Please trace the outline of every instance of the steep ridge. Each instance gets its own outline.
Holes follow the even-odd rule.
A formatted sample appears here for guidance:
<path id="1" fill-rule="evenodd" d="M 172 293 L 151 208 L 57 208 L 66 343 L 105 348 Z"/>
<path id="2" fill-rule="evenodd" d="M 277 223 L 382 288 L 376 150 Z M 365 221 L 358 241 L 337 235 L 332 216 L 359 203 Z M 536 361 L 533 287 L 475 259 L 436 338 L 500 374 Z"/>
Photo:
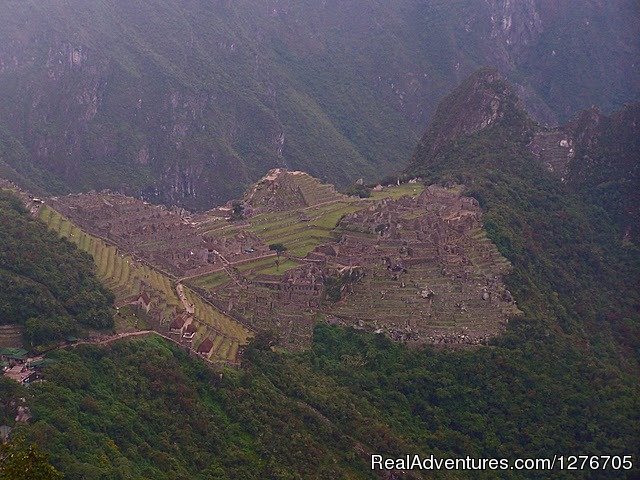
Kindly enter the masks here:
<path id="1" fill-rule="evenodd" d="M 423 160 L 437 155 L 444 147 L 458 139 L 481 131 L 504 119 L 505 115 L 511 114 L 514 109 L 521 110 L 522 106 L 518 98 L 504 78 L 495 68 L 484 68 L 475 72 L 441 102 L 427 131 L 419 143 L 414 158 Z"/>
<path id="2" fill-rule="evenodd" d="M 466 80 L 450 95 L 443 100 L 435 115 L 432 123 L 417 147 L 410 170 L 415 171 L 436 160 L 452 144 L 491 128 L 496 124 L 509 127 L 508 137 L 501 140 L 515 145 L 525 143 L 528 153 L 545 169 L 566 186 L 568 192 L 578 192 L 602 206 L 615 219 L 620 229 L 620 237 L 630 241 L 637 241 L 639 228 L 638 193 L 640 189 L 640 118 L 640 104 L 626 105 L 623 109 L 608 116 L 593 108 L 583 111 L 566 124 L 553 128 L 536 124 L 528 115 L 523 104 L 503 76 L 494 69 L 481 69 Z M 493 158 L 487 165 L 496 166 L 499 162 Z"/>

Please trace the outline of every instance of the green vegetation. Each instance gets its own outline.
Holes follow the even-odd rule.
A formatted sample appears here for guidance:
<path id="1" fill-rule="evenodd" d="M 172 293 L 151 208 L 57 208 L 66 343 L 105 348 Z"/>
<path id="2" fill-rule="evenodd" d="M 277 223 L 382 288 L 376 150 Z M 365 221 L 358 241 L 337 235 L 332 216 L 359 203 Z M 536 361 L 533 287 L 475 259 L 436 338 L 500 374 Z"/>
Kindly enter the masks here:
<path id="1" fill-rule="evenodd" d="M 5 324 L 15 324 L 24 325 L 27 339 L 33 346 L 59 340 L 78 333 L 81 328 L 109 329 L 113 327 L 113 295 L 102 286 L 96 277 L 91 257 L 77 249 L 72 243 L 58 237 L 37 220 L 30 217 L 18 198 L 8 191 L 0 191 L 0 323 Z"/>
<path id="2" fill-rule="evenodd" d="M 640 239 L 640 211 L 637 207 L 640 203 L 640 169 L 637 162 L 640 157 L 640 103 L 629 105 L 608 117 L 598 114 L 591 110 L 582 113 L 575 121 L 578 125 L 578 136 L 583 135 L 581 142 L 576 146 L 575 159 L 572 163 L 568 176 L 570 184 L 591 200 L 595 204 L 603 208 L 618 225 L 626 240 L 638 244 Z"/>
<path id="3" fill-rule="evenodd" d="M 224 314 L 211 305 L 190 289 L 185 286 L 184 292 L 188 302 L 194 306 L 196 316 L 204 325 L 208 325 L 228 337 L 235 344 L 242 345 L 246 345 L 253 335 L 247 328 L 230 317 Z M 233 360 L 234 357 L 224 358 L 226 360 Z"/>
<path id="4" fill-rule="evenodd" d="M 550 457 L 563 451 L 587 455 L 638 455 L 638 426 L 637 335 L 637 259 L 634 252 L 620 248 L 611 219 L 578 196 L 568 195 L 525 154 L 527 119 L 515 113 L 503 123 L 445 149 L 436 158 L 416 157 L 413 168 L 430 181 L 462 183 L 483 204 L 488 235 L 514 266 L 507 283 L 523 312 L 490 347 L 457 351 L 413 350 L 378 336 L 320 324 L 316 327 L 313 349 L 302 353 L 272 352 L 263 335 L 246 351 L 244 369 L 224 372 L 222 379 L 197 361 L 157 339 L 126 341 L 104 348 L 83 347 L 53 355 L 58 362 L 46 367 L 47 383 L 31 386 L 33 423 L 18 430 L 50 453 L 53 464 L 71 479 L 117 478 L 274 478 L 370 478 L 366 457 L 370 451 L 398 457 L 408 452 L 445 457 Z M 256 218 L 253 228 L 275 238 L 297 234 L 284 215 L 273 214 Z M 508 472 L 500 478 L 548 478 L 545 472 Z M 226 338 L 216 337 L 215 348 L 227 352 L 235 348 Z M 618 471 L 598 471 L 598 478 L 620 478 Z M 319 218 L 336 214 L 334 205 L 317 212 Z M 203 307 L 187 288 L 186 293 L 198 313 Z M 0 399 L 20 394 L 14 391 L 0 390 Z M 495 478 L 486 472 L 461 478 Z M 638 470 L 621 474 L 633 479 Z M 554 478 L 573 478 L 558 471 Z"/>
<path id="5" fill-rule="evenodd" d="M 22 442 L 15 440 L 6 444 L 0 444 L 0 480 L 55 480 L 62 479 L 63 475 L 48 463 L 48 457 L 41 452 L 39 448 L 33 445 L 27 446 Z"/>
<path id="6" fill-rule="evenodd" d="M 380 200 L 386 198 L 394 199 L 398 199 L 404 196 L 416 196 L 420 194 L 424 189 L 424 185 L 420 184 L 414 184 L 404 183 L 398 186 L 387 187 L 382 191 L 376 192 L 372 192 L 370 199 L 373 200 Z"/>
<path id="7" fill-rule="evenodd" d="M 365 185 L 360 183 L 357 183 L 350 186 L 346 189 L 344 193 L 350 196 L 361 198 L 370 198 L 372 191 L 371 187 Z"/>
<path id="8" fill-rule="evenodd" d="M 202 276 L 192 280 L 191 281 L 195 286 L 207 289 L 214 289 L 227 283 L 232 280 L 227 273 L 223 270 L 211 274 Z"/>
<path id="9" fill-rule="evenodd" d="M 47 367 L 47 382 L 31 386 L 34 422 L 17 430 L 49 451 L 54 465 L 65 473 L 67 479 L 130 478 L 257 478 L 374 478 L 368 471 L 366 452 L 400 455 L 409 452 L 451 457 L 471 455 L 481 457 L 553 456 L 558 450 L 594 454 L 637 454 L 634 421 L 627 413 L 637 393 L 602 360 L 586 365 L 582 347 L 567 345 L 562 338 L 542 338 L 525 322 L 517 321 L 506 336 L 492 348 L 444 353 L 409 350 L 382 337 L 321 325 L 316 328 L 314 350 L 300 354 L 287 354 L 252 348 L 246 355 L 250 363 L 242 371 L 225 371 L 222 379 L 200 363 L 157 338 L 118 342 L 107 348 L 84 347 L 53 355 L 58 362 Z M 546 478 L 542 471 L 539 477 L 506 472 L 502 478 Z M 597 478 L 618 478 L 610 471 Z M 594 385 L 608 386 L 594 395 Z"/>
<path id="10" fill-rule="evenodd" d="M 232 207 L 231 221 L 238 221 L 243 219 L 244 217 L 244 206 L 242 203 L 238 201 L 234 201 Z"/>
<path id="11" fill-rule="evenodd" d="M 96 266 L 96 272 L 99 278 L 115 293 L 116 301 L 121 301 L 139 293 L 143 281 L 164 294 L 168 305 L 177 306 L 180 302 L 175 293 L 170 279 L 164 275 L 134 261 L 131 257 L 120 254 L 116 248 L 102 240 L 84 232 L 62 215 L 48 206 L 44 206 L 40 209 L 39 217 L 52 231 L 74 243 L 81 249 L 92 256 Z"/>
<path id="12" fill-rule="evenodd" d="M 508 282 L 511 290 L 529 319 L 537 324 L 572 336 L 587 337 L 589 343 L 603 355 L 615 355 L 611 335 L 623 344 L 635 363 L 639 351 L 637 307 L 640 303 L 640 293 L 634 286 L 640 282 L 640 257 L 636 248 L 622 248 L 619 241 L 620 233 L 610 216 L 602 209 L 591 204 L 587 198 L 569 192 L 533 159 L 526 148 L 533 124 L 524 112 L 517 107 L 515 97 L 510 95 L 504 118 L 491 127 L 471 136 L 460 138 L 434 155 L 428 153 L 429 139 L 423 140 L 416 153 L 411 171 L 426 178 L 426 182 L 458 183 L 467 186 L 465 194 L 477 198 L 485 211 L 484 222 L 490 238 L 515 268 Z"/>
<path id="13" fill-rule="evenodd" d="M 294 211 L 264 214 L 251 218 L 250 230 L 267 243 L 271 245 L 279 244 L 285 247 L 290 255 L 294 257 L 303 257 L 317 246 L 323 243 L 333 235 L 333 231 L 343 216 L 364 207 L 362 203 L 355 201 L 342 201 Z"/>
<path id="14" fill-rule="evenodd" d="M 267 335 L 260 335 L 246 351 L 244 369 L 216 371 L 159 338 L 124 340 L 103 348 L 85 346 L 49 354 L 56 362 L 45 367 L 46 381 L 25 389 L 0 377 L 0 420 L 13 424 L 14 398 L 26 397 L 34 417 L 30 423 L 16 426 L 16 432 L 49 453 L 52 463 L 70 479 L 233 479 L 372 478 L 367 463 L 370 452 L 399 456 L 409 452 L 442 457 L 551 457 L 556 454 L 605 455 L 639 455 L 638 435 L 640 387 L 637 376 L 639 357 L 640 254 L 635 246 L 621 247 L 615 220 L 585 197 L 568 192 L 526 153 L 532 124 L 510 97 L 506 115 L 491 127 L 430 152 L 422 143 L 409 170 L 429 182 L 462 184 L 482 204 L 487 235 L 514 267 L 506 281 L 523 314 L 509 323 L 506 333 L 487 347 L 449 351 L 405 348 L 381 336 L 321 324 L 316 327 L 313 348 L 303 353 L 273 352 Z M 8 318 L 18 318 L 17 297 L 58 333 L 67 323 L 80 325 L 88 316 L 67 311 L 74 302 L 60 297 L 77 283 L 88 290 L 82 305 L 99 289 L 88 257 L 29 218 L 12 196 L 1 197 L 0 273 L 5 277 L 0 308 L 13 308 Z M 55 211 L 43 207 L 40 218 L 52 229 L 95 257 L 97 275 L 115 289 L 119 298 L 137 290 L 142 279 L 152 285 L 167 311 L 180 304 L 170 277 L 132 261 L 104 242 L 83 233 Z M 329 237 L 342 216 L 363 206 L 360 202 L 342 201 L 310 209 L 252 217 L 250 229 L 268 243 L 285 247 L 292 256 L 302 256 Z M 184 295 L 204 324 L 198 326 L 197 340 L 216 330 L 213 349 L 217 358 L 231 360 L 253 335 L 186 287 Z M 289 91 L 280 108 L 290 108 L 291 101 L 306 108 L 288 115 L 316 134 L 290 143 L 299 152 L 323 142 L 314 116 L 330 131 L 329 119 L 315 116 L 317 106 L 306 96 Z M 160 54 L 154 56 L 154 67 L 170 73 L 179 85 L 197 81 Z M 316 77 L 312 68 L 298 73 L 320 90 L 331 88 L 332 69 Z M 420 193 L 420 185 L 406 184 L 371 195 L 375 199 Z M 272 272 L 273 257 L 238 266 L 240 271 Z M 203 287 L 231 280 L 218 272 L 193 281 Z M 507 472 L 499 478 L 548 478 L 548 472 Z M 121 55 L 119 67 L 138 75 L 136 58 Z M 451 57 L 446 45 L 435 44 L 435 66 Z M 277 51 L 292 76 L 295 57 L 285 49 Z M 491 472 L 456 473 L 456 478 L 496 478 Z M 52 335 L 43 325 L 25 320 L 28 332 Z M 166 48 L 179 48 L 179 41 L 159 35 L 153 38 Z M 230 62 L 229 75 L 242 79 L 242 62 Z M 620 478 L 620 471 L 595 471 L 592 478 Z M 342 279 L 330 283 L 328 295 L 337 300 Z M 557 472 L 553 478 L 573 479 L 573 472 Z M 348 114 L 338 121 L 342 129 L 350 128 Z M 256 152 L 253 145 L 240 145 L 242 153 Z M 422 16 L 415 21 L 437 24 L 431 16 Z M 362 125 L 354 125 L 349 134 L 362 135 Z M 147 53 L 153 48 L 128 37 Z M 161 15 L 139 8 L 154 21 Z M 436 14 L 443 4 L 423 7 Z M 635 470 L 621 474 L 634 479 L 640 473 Z M 324 105 L 334 105 L 329 96 L 321 96 Z M 178 39 L 182 19 L 176 15 Z M 266 106 L 259 113 L 269 116 Z"/>
<path id="15" fill-rule="evenodd" d="M 280 243 L 269 244 L 269 248 L 271 251 L 275 251 L 278 257 L 287 250 L 287 247 Z"/>
<path id="16" fill-rule="evenodd" d="M 158 339 L 123 341 L 106 348 L 84 347 L 51 355 L 58 361 L 46 367 L 47 382 L 31 386 L 33 422 L 17 430 L 49 452 L 54 465 L 70 479 L 127 478 L 274 478 L 372 478 L 366 465 L 370 451 L 398 457 L 408 452 L 445 457 L 550 457 L 563 451 L 587 455 L 638 455 L 637 364 L 637 259 L 634 252 L 620 248 L 611 219 L 579 197 L 569 195 L 525 154 L 527 119 L 515 112 L 502 123 L 475 136 L 459 140 L 433 158 L 416 155 L 413 168 L 430 181 L 461 183 L 483 204 L 488 235 L 514 267 L 507 283 L 524 315 L 510 321 L 507 332 L 488 347 L 455 351 L 406 348 L 380 336 L 320 324 L 316 327 L 313 349 L 302 353 L 272 352 L 263 335 L 246 351 L 244 369 L 224 372 L 222 379 L 202 364 Z M 252 228 L 277 242 L 301 233 L 279 213 L 254 218 Z M 353 204 L 323 206 L 308 223 L 318 222 Z M 237 346 L 224 337 L 215 337 L 216 351 L 233 352 Z M 544 472 L 520 474 L 509 470 L 501 478 L 548 478 Z M 206 305 L 188 289 L 184 291 L 199 316 Z M 598 471 L 598 478 L 619 478 L 618 471 Z M 461 478 L 495 478 L 486 472 Z M 19 393 L 0 390 L 1 398 Z M 572 478 L 559 471 L 554 478 Z M 633 479 L 637 471 L 622 473 Z"/>
<path id="17" fill-rule="evenodd" d="M 280 245 L 287 249 L 290 256 L 299 258 L 303 257 L 320 245 L 334 236 L 337 225 L 344 216 L 367 207 L 366 200 L 378 200 L 386 198 L 396 199 L 405 196 L 414 196 L 420 194 L 425 186 L 418 184 L 404 184 L 399 186 L 390 187 L 380 192 L 373 192 L 370 199 L 362 200 L 353 199 L 325 204 L 314 207 L 284 212 L 268 213 L 255 216 L 250 219 L 250 230 L 270 245 Z M 260 261 L 239 267 L 240 270 L 253 269 Z"/>
<path id="18" fill-rule="evenodd" d="M 235 267 L 239 272 L 246 273 L 250 272 L 254 270 L 261 269 L 269 266 L 274 265 L 275 259 L 274 257 L 265 258 L 249 261 L 241 264 Z"/>
<path id="19" fill-rule="evenodd" d="M 276 275 L 281 275 L 287 271 L 300 266 L 300 263 L 294 261 L 289 259 L 287 259 L 282 262 L 278 260 L 270 267 L 256 271 L 257 274 Z"/>
<path id="20" fill-rule="evenodd" d="M 18 431 L 37 443 L 44 443 L 56 466 L 62 470 L 68 480 L 144 478 L 157 480 L 182 478 L 203 479 L 283 479 L 316 477 L 321 478 L 365 478 L 366 462 L 355 455 L 354 446 L 347 434 L 324 418 L 315 408 L 285 394 L 266 376 L 259 373 L 225 371 L 223 376 L 209 370 L 205 365 L 158 338 L 114 343 L 110 348 L 79 347 L 72 352 L 55 352 L 57 363 L 47 368 L 47 382 L 32 386 L 34 422 L 30 425 L 18 427 Z"/>

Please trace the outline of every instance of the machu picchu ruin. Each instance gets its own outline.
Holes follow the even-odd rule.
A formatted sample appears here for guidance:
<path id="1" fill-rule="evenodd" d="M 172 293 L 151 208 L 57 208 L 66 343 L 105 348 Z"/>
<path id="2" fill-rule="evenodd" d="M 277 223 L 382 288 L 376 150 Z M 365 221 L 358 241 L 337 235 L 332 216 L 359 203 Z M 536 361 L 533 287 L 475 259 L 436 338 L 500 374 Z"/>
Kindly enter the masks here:
<path id="1" fill-rule="evenodd" d="M 37 214 L 51 229 L 73 242 L 81 249 L 92 255 L 96 263 L 98 277 L 116 294 L 116 307 L 135 306 L 139 315 L 143 317 L 151 327 L 190 349 L 208 338 L 220 338 L 220 348 L 211 350 L 208 357 L 212 361 L 233 364 L 238 363 L 238 354 L 247 344 L 254 333 L 234 319 L 200 298 L 188 288 L 184 288 L 175 277 L 163 270 L 162 266 L 153 266 L 132 252 L 126 252 L 122 246 L 118 247 L 101 238 L 88 234 L 56 210 L 48 205 L 42 205 Z M 178 329 L 173 329 L 176 319 L 184 317 L 188 315 L 189 322 L 183 322 Z"/>
<path id="2" fill-rule="evenodd" d="M 242 199 L 200 214 L 161 206 L 108 191 L 53 197 L 36 202 L 27 196 L 31 211 L 53 230 L 93 256 L 99 277 L 115 294 L 118 308 L 132 308 L 150 327 L 197 354 L 212 361 L 236 364 L 255 332 L 270 332 L 280 347 L 296 350 L 309 347 L 315 323 L 322 321 L 380 333 L 402 343 L 460 345 L 483 344 L 503 330 L 510 317 L 520 312 L 501 280 L 511 267 L 490 241 L 482 228 L 482 212 L 476 199 L 464 196 L 464 186 L 424 186 L 416 181 L 376 188 L 371 198 L 362 199 L 343 195 L 305 173 L 274 169 L 248 191 Z"/>

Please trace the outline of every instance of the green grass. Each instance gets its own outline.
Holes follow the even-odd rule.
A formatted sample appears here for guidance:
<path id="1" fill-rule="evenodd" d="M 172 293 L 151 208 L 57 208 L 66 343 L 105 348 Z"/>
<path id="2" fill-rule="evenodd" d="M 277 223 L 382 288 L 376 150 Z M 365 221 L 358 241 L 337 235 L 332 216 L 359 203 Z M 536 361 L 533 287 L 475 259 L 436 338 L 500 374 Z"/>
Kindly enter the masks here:
<path id="1" fill-rule="evenodd" d="M 227 273 L 224 271 L 217 272 L 199 277 L 190 281 L 193 285 L 204 288 L 211 289 L 218 287 L 227 283 L 231 280 Z"/>
<path id="2" fill-rule="evenodd" d="M 257 269 L 262 267 L 266 267 L 273 264 L 275 257 L 270 257 L 268 258 L 255 260 L 255 261 L 245 263 L 236 267 L 237 270 L 242 273 Z"/>
<path id="3" fill-rule="evenodd" d="M 303 257 L 317 246 L 332 238 L 333 231 L 343 216 L 366 207 L 366 203 L 356 200 L 351 201 L 343 201 L 323 206 L 290 212 L 271 213 L 257 216 L 251 220 L 250 230 L 257 235 L 266 243 L 283 243 L 287 248 L 289 254 L 298 257 Z M 303 221 L 301 217 L 309 219 Z"/>
<path id="4" fill-rule="evenodd" d="M 371 192 L 371 196 L 368 200 L 381 200 L 386 198 L 393 199 L 398 199 L 404 196 L 416 196 L 420 194 L 424 190 L 424 186 L 421 184 L 411 184 L 407 183 L 397 186 L 389 187 L 385 187 L 385 190 L 378 192 Z"/>
<path id="5" fill-rule="evenodd" d="M 298 263 L 289 259 L 282 259 L 278 268 L 275 264 L 275 258 L 272 262 L 272 266 L 255 272 L 256 274 L 277 275 L 285 273 L 287 271 L 297 267 L 301 264 Z"/>
<path id="6" fill-rule="evenodd" d="M 118 254 L 116 248 L 107 244 L 102 240 L 87 234 L 57 212 L 49 207 L 45 206 L 40 209 L 39 216 L 50 228 L 63 237 L 74 243 L 82 250 L 92 255 L 96 264 L 96 271 L 101 281 L 116 294 L 116 301 L 120 301 L 138 293 L 139 284 L 134 281 L 141 273 L 131 269 L 132 260 L 128 257 L 124 257 Z"/>

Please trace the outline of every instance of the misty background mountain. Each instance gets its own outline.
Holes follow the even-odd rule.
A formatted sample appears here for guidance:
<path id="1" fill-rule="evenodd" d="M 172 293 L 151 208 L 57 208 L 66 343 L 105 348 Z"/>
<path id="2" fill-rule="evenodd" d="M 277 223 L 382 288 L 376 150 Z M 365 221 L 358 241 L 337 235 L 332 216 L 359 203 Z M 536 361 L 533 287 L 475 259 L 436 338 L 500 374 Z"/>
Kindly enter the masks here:
<path id="1" fill-rule="evenodd" d="M 639 97 L 640 73 L 637 63 L 640 45 L 637 1 L 455 1 L 300 1 L 102 0 L 3 1 L 0 17 L 0 173 L 31 189 L 54 193 L 110 188 L 159 202 L 180 204 L 198 210 L 230 199 L 274 166 L 302 169 L 322 179 L 344 185 L 362 177 L 371 180 L 402 169 L 441 98 L 479 66 L 493 65 L 508 77 L 536 120 L 551 125 L 568 120 L 579 110 L 597 104 L 605 113 Z"/>

